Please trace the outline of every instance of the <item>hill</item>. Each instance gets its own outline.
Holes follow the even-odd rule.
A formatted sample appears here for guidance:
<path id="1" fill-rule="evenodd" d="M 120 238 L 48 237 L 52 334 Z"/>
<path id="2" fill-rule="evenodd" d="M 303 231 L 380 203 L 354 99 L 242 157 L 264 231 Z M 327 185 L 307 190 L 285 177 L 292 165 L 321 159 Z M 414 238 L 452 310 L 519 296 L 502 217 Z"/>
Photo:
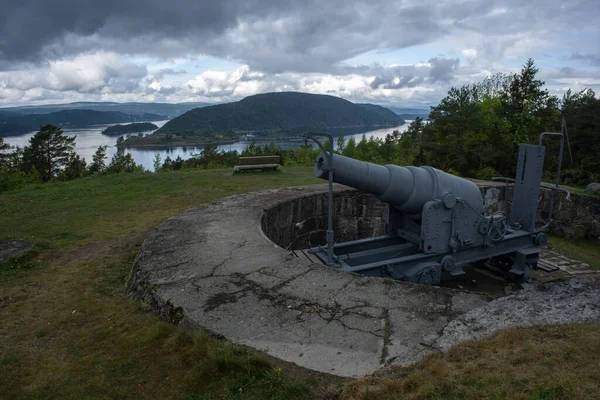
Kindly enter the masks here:
<path id="1" fill-rule="evenodd" d="M 128 103 L 106 102 L 75 102 L 64 104 L 54 104 L 31 106 L 24 106 L 5 108 L 0 109 L 0 116 L 4 112 L 14 112 L 24 114 L 47 114 L 65 110 L 84 110 L 121 112 L 127 114 L 139 115 L 148 114 L 157 114 L 161 116 L 160 120 L 170 119 L 180 115 L 192 109 L 209 105 L 211 103 L 203 103 L 197 102 L 172 104 L 170 103 L 146 103 L 132 102 Z"/>
<path id="2" fill-rule="evenodd" d="M 370 104 L 356 104 L 338 97 L 294 92 L 281 92 L 256 95 L 247 97 L 240 101 L 194 109 L 170 121 L 155 133 L 160 134 L 186 135 L 211 137 L 215 132 L 224 133 L 262 132 L 275 133 L 297 133 L 304 130 L 321 130 L 389 127 L 403 124 L 404 120 L 386 108 Z"/>
<path id="3" fill-rule="evenodd" d="M 131 123 L 133 124 L 122 125 L 118 124 L 113 126 L 111 126 L 102 131 L 102 134 L 109 135 L 119 135 L 126 134 L 153 131 L 159 128 L 157 125 L 150 123 Z"/>
<path id="4" fill-rule="evenodd" d="M 419 117 L 423 119 L 427 120 L 430 112 L 429 108 L 425 109 L 426 108 L 413 108 L 397 107 L 389 106 L 387 108 L 395 113 L 405 120 L 413 120 Z"/>
<path id="5" fill-rule="evenodd" d="M 66 110 L 45 114 L 33 114 L 0 116 L 0 136 L 18 135 L 36 130 L 42 125 L 51 124 L 65 128 L 73 128 L 84 127 L 92 125 L 113 124 L 126 122 L 149 121 L 155 121 L 162 120 L 164 117 L 160 115 L 147 113 L 138 115 L 127 114 L 120 112 L 106 112 L 90 110 Z"/>

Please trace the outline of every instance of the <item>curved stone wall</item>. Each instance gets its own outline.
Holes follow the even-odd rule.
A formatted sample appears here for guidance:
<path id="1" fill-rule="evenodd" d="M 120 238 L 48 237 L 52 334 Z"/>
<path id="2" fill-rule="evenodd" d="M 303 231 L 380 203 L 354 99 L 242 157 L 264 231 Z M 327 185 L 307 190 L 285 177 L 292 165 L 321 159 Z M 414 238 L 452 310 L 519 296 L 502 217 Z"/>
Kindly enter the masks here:
<path id="1" fill-rule="evenodd" d="M 266 236 L 279 246 L 285 249 L 291 250 L 304 249 L 325 244 L 325 233 L 327 229 L 327 193 L 320 193 L 303 196 L 283 202 L 265 210 L 261 221 L 262 229 Z M 381 202 L 371 195 L 352 190 L 344 190 L 339 192 L 334 192 L 333 215 L 333 226 L 336 242 L 342 242 L 386 234 L 385 213 L 385 204 Z"/>

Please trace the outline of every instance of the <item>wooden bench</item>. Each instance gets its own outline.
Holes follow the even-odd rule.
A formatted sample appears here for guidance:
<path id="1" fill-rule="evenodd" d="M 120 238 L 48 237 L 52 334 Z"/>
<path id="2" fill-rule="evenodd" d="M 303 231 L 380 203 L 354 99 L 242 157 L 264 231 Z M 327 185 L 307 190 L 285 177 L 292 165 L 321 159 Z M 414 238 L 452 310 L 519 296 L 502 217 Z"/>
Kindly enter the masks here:
<path id="1" fill-rule="evenodd" d="M 234 168 L 234 172 L 250 171 L 257 170 L 276 170 L 280 168 L 280 156 L 257 156 L 253 157 L 239 157 L 239 163 Z"/>

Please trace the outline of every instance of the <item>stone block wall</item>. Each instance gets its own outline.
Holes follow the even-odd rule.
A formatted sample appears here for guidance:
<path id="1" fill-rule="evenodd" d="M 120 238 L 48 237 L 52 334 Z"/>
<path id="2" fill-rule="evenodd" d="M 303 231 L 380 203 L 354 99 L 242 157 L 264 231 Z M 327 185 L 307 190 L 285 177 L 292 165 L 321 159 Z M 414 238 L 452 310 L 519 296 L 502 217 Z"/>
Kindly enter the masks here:
<path id="1" fill-rule="evenodd" d="M 325 235 L 327 228 L 327 193 L 314 195 L 298 197 L 292 201 L 284 202 L 266 211 L 262 219 L 262 230 L 273 242 L 283 248 L 292 250 L 308 248 L 326 244 Z M 386 234 L 385 213 L 385 204 L 376 199 L 373 195 L 367 194 L 354 190 L 346 190 L 339 192 L 334 192 L 333 213 L 333 225 L 336 242 L 343 242 Z"/>
<path id="2" fill-rule="evenodd" d="M 587 239 L 600 241 L 600 197 L 572 194 L 570 200 L 566 200 L 566 194 L 556 192 L 554 199 L 552 221 L 549 228 L 549 233 L 570 239 Z M 504 185 L 484 183 L 479 185 L 483 195 L 486 212 L 505 211 L 507 206 Z M 548 219 L 552 191 L 544 189 L 540 192 L 537 220 L 537 226 L 543 226 Z M 508 210 L 510 210 L 512 194 L 512 190 L 509 195 Z"/>

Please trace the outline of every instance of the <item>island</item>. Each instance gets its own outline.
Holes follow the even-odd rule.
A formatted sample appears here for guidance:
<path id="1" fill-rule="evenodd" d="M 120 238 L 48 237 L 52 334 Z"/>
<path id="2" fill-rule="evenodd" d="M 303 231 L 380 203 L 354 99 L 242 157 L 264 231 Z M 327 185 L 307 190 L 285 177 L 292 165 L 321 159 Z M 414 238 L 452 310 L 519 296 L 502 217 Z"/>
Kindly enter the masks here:
<path id="1" fill-rule="evenodd" d="M 353 134 L 376 129 L 394 127 L 406 123 L 403 119 L 388 109 L 379 105 L 354 103 L 338 97 L 327 95 L 320 95 L 297 92 L 279 92 L 249 96 L 239 101 L 193 109 L 171 120 L 152 134 L 144 137 L 130 137 L 120 144 L 127 147 L 183 146 L 230 143 L 239 140 L 240 136 L 249 134 L 261 139 L 277 140 L 297 136 L 306 131 L 327 132 L 334 134 Z"/>
<path id="2" fill-rule="evenodd" d="M 143 123 L 134 123 L 123 125 L 119 124 L 111 126 L 102 131 L 102 134 L 107 135 L 119 135 L 146 132 L 158 130 L 158 126 L 152 123 L 145 122 Z"/>

